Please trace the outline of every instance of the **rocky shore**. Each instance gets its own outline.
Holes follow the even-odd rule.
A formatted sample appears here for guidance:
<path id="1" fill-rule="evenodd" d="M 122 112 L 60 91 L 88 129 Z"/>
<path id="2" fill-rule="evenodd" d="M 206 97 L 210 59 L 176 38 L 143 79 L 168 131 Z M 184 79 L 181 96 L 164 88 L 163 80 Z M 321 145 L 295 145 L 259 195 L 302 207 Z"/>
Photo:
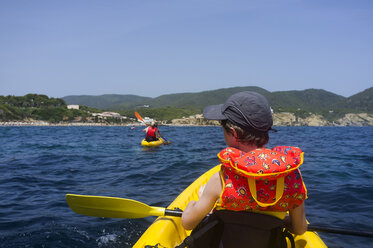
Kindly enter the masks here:
<path id="1" fill-rule="evenodd" d="M 347 114 L 343 117 L 332 122 L 328 121 L 322 116 L 313 114 L 305 118 L 296 117 L 293 113 L 283 112 L 281 113 L 273 113 L 274 126 L 373 126 L 373 114 L 364 113 L 354 114 Z M 123 123 L 117 124 L 105 123 L 83 122 L 71 122 L 51 123 L 43 121 L 29 120 L 22 121 L 0 122 L 0 126 L 138 126 L 143 125 L 137 122 L 135 123 Z M 219 125 L 218 121 L 205 120 L 201 114 L 199 115 L 191 116 L 180 119 L 174 119 L 169 123 L 159 123 L 163 125 L 178 126 L 210 126 Z"/>
<path id="2" fill-rule="evenodd" d="M 313 114 L 308 117 L 304 118 L 296 117 L 293 113 L 283 112 L 281 113 L 274 113 L 273 116 L 274 122 L 274 126 L 373 126 L 373 114 L 362 113 L 356 114 L 347 114 L 343 117 L 333 122 L 328 121 L 322 116 Z M 187 118 L 177 119 L 172 120 L 172 125 L 193 125 L 197 126 L 216 125 L 220 124 L 216 121 L 209 121 L 204 119 L 202 115 L 198 115 L 194 116 L 191 116 Z"/>

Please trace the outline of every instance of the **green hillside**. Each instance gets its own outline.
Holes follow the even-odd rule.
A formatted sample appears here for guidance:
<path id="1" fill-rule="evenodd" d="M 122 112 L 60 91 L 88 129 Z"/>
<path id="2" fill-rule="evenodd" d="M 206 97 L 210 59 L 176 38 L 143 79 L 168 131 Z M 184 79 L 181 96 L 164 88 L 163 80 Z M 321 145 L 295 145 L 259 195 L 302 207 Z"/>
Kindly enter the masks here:
<path id="1" fill-rule="evenodd" d="M 135 95 L 114 95 L 92 96 L 68 96 L 63 98 L 67 104 L 79 104 L 107 110 L 126 111 L 140 108 L 147 104 L 151 109 L 162 108 L 178 108 L 193 109 L 193 112 L 202 112 L 203 108 L 209 105 L 223 103 L 228 97 L 237 92 L 250 90 L 260 93 L 267 98 L 275 112 L 292 112 L 302 114 L 316 113 L 325 115 L 332 112 L 335 113 L 362 112 L 373 113 L 373 87 L 348 98 L 324 90 L 314 89 L 270 92 L 262 88 L 253 86 L 241 87 L 226 88 L 196 93 L 183 93 L 162 95 L 156 98 L 133 96 Z"/>
<path id="2" fill-rule="evenodd" d="M 83 105 L 95 108 L 106 109 L 110 106 L 121 105 L 122 109 L 131 108 L 135 107 L 138 104 L 140 104 L 152 98 L 149 97 L 145 97 L 133 95 L 127 94 L 129 95 L 108 94 L 104 94 L 106 95 L 94 96 L 86 95 L 82 95 L 66 96 L 62 98 L 67 104 L 74 104 Z"/>
<path id="3" fill-rule="evenodd" d="M 220 89 L 195 93 L 180 93 L 163 95 L 155 98 L 145 97 L 140 97 L 131 95 L 113 95 L 91 96 L 86 95 L 84 96 L 66 96 L 62 98 L 68 104 L 78 104 L 109 110 L 130 110 L 144 105 L 148 105 L 152 108 L 162 108 L 166 107 L 183 108 L 188 107 L 202 110 L 205 106 L 213 104 L 218 104 L 223 102 L 230 96 L 235 93 L 242 91 L 254 91 L 262 94 L 268 96 L 270 92 L 259 87 L 251 86 L 247 87 L 237 87 Z M 123 98 L 119 97 L 123 96 Z"/>
<path id="4" fill-rule="evenodd" d="M 27 119 L 42 120 L 51 122 L 68 121 L 72 120 L 76 117 L 86 117 L 90 116 L 90 111 L 98 111 L 95 109 L 93 109 L 83 106 L 78 110 L 72 109 L 68 109 L 64 100 L 57 98 L 50 98 L 46 95 L 32 94 L 28 94 L 24 96 L 0 96 L 0 121 L 4 121 L 15 120 L 19 121 Z"/>
<path id="5" fill-rule="evenodd" d="M 312 89 L 309 89 L 301 91 L 289 91 L 273 92 L 267 97 L 272 107 L 275 111 L 288 111 L 293 112 L 300 108 L 306 111 L 315 112 L 322 110 L 330 110 L 335 108 L 337 103 L 343 102 L 345 99 L 345 97 L 341 96 L 328 92 L 324 90 Z"/>
<path id="6" fill-rule="evenodd" d="M 345 104 L 343 105 L 345 109 L 359 111 L 370 113 L 373 113 L 373 87 L 372 87 L 365 90 L 346 99 Z"/>
<path id="7" fill-rule="evenodd" d="M 310 89 L 298 91 L 286 91 L 270 92 L 259 87 L 250 86 L 246 87 L 237 87 L 220 89 L 195 93 L 186 93 L 170 94 L 164 95 L 154 98 L 131 95 L 120 95 L 114 94 L 110 95 L 92 96 L 87 95 L 77 96 L 66 96 L 61 99 L 57 98 L 50 98 L 44 95 L 30 94 L 23 96 L 0 96 L 0 121 L 32 119 L 39 120 L 44 120 L 53 122 L 66 121 L 70 121 L 79 117 L 90 118 L 92 112 L 101 112 L 105 110 L 118 112 L 122 115 L 135 118 L 134 113 L 136 111 L 143 115 L 154 118 L 158 120 L 168 120 L 185 117 L 196 114 L 201 114 L 204 107 L 213 104 L 217 104 L 224 103 L 228 97 L 235 93 L 243 91 L 254 91 L 260 93 L 266 97 L 275 112 L 289 112 L 293 113 L 297 116 L 304 117 L 314 113 L 323 115 L 328 120 L 335 120 L 343 116 L 347 113 L 373 113 L 373 87 L 347 98 L 324 90 L 316 89 Z M 80 104 L 80 110 L 67 109 L 67 104 Z"/>
<path id="8" fill-rule="evenodd" d="M 187 93 L 173 94 L 163 95 L 148 101 L 147 100 L 147 104 L 154 108 L 167 107 L 167 106 L 179 108 L 190 107 L 202 110 L 205 107 L 209 105 L 223 103 L 227 98 L 235 93 L 243 91 L 253 91 L 258 92 L 264 95 L 270 92 L 258 87 L 235 87 L 233 88 L 229 88 L 207 91 L 202 92 L 198 93 Z"/>

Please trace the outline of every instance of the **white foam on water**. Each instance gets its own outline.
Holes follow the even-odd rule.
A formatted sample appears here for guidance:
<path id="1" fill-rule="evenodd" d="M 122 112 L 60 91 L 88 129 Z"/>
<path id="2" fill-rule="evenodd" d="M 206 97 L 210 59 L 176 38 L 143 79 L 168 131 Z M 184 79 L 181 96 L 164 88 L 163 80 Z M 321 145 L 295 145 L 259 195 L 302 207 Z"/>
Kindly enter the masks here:
<path id="1" fill-rule="evenodd" d="M 105 234 L 107 235 L 100 236 L 100 237 L 96 239 L 96 243 L 97 242 L 99 247 L 105 246 L 106 245 L 112 242 L 115 243 L 117 241 L 118 235 L 114 234 Z M 103 233 L 105 233 L 105 230 L 103 230 Z"/>

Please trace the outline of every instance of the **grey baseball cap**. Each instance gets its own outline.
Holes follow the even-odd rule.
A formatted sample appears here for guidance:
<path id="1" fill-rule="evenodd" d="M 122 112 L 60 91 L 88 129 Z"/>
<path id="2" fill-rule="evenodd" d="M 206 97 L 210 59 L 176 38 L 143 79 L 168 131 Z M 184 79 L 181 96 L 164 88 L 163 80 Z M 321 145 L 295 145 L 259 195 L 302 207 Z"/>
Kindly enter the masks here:
<path id="1" fill-rule="evenodd" d="M 272 115 L 272 111 L 268 102 L 265 97 L 258 93 L 250 91 L 243 91 L 235 94 L 228 98 L 224 104 L 214 105 L 209 106 L 205 108 L 203 112 L 204 118 L 211 120 L 228 120 L 244 129 L 253 130 L 261 132 L 265 132 L 272 129 L 273 122 Z"/>

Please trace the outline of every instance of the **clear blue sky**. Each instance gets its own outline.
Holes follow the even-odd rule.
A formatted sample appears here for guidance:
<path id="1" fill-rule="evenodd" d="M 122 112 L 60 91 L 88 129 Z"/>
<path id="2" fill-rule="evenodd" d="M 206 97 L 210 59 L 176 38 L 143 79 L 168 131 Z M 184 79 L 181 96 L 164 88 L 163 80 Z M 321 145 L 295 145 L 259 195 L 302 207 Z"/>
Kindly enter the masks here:
<path id="1" fill-rule="evenodd" d="M 0 0 L 0 95 L 15 95 L 20 96 L 30 93 L 46 94 L 51 97 L 62 97 L 68 95 L 132 94 L 153 97 L 172 93 L 195 92 L 238 86 L 258 86 L 270 91 L 301 90 L 311 88 L 323 89 L 344 96 L 350 96 L 373 86 L 373 1 L 369 0 L 260 0 L 256 1 L 246 0 L 109 0 Z"/>

